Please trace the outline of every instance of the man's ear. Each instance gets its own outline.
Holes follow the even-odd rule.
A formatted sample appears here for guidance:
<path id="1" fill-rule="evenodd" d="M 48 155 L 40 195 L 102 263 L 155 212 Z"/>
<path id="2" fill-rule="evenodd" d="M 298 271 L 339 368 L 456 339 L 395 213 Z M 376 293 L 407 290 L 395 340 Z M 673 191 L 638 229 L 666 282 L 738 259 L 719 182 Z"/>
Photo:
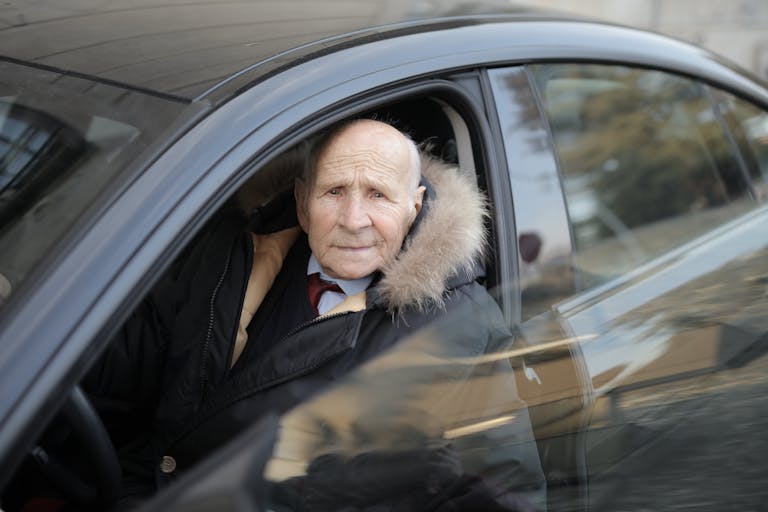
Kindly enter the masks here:
<path id="1" fill-rule="evenodd" d="M 294 195 L 296 207 L 297 218 L 302 229 L 306 234 L 308 231 L 308 215 L 306 209 L 306 187 L 302 180 L 296 177 L 294 185 Z"/>
<path id="2" fill-rule="evenodd" d="M 422 207 L 423 198 L 426 188 L 425 186 L 419 186 L 415 192 L 414 201 L 414 205 L 417 216 L 420 211 Z"/>
<path id="3" fill-rule="evenodd" d="M 421 210 L 423 201 L 423 196 L 426 189 L 424 186 L 419 186 L 414 193 L 414 208 L 410 219 L 408 223 L 408 229 L 410 230 L 416 218 Z"/>

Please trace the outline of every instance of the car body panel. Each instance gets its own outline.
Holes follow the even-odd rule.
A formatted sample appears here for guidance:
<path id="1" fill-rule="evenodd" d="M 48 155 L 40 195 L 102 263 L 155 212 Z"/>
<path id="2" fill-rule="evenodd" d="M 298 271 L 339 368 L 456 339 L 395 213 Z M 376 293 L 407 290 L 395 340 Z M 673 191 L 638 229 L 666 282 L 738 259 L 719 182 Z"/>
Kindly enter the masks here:
<path id="1" fill-rule="evenodd" d="M 287 51 L 307 45 L 316 49 L 338 44 L 348 34 L 360 32 L 374 34 L 382 29 L 369 29 L 412 21 L 462 15 L 478 15 L 483 12 L 518 13 L 527 9 L 513 6 L 507 2 L 481 3 L 448 1 L 426 4 L 405 0 L 392 0 L 385 2 L 353 2 L 346 0 L 319 3 L 309 0 L 242 2 L 178 2 L 170 0 L 151 0 L 131 5 L 107 5 L 96 2 L 19 2 L 3 7 L 0 16 L 4 28 L 0 34 L 0 41 L 4 56 L 46 67 L 61 69 L 164 94 L 191 99 L 256 62 L 272 60 Z M 282 62 L 295 61 L 296 57 L 287 57 Z"/>

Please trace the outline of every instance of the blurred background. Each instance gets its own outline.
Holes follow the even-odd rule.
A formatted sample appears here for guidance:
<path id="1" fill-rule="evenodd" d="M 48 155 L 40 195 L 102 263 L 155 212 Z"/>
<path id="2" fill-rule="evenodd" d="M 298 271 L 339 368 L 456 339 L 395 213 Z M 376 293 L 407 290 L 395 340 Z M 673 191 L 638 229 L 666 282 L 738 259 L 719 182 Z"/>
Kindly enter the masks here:
<path id="1" fill-rule="evenodd" d="M 768 81 L 768 0 L 563 0 L 524 0 L 523 4 L 569 12 L 642 28 L 673 36 L 699 45 L 734 61 L 763 79 Z"/>

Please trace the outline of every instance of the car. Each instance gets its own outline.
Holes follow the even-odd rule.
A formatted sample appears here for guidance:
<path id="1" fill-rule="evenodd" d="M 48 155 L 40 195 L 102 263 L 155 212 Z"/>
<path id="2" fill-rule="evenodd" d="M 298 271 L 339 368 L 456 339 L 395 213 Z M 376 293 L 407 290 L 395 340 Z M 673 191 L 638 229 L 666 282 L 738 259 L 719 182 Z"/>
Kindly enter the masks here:
<path id="1" fill-rule="evenodd" d="M 120 472 L 112 440 L 80 384 L 126 319 L 215 215 L 248 191 L 265 194 L 275 182 L 290 186 L 296 170 L 290 159 L 306 141 L 342 119 L 373 116 L 400 125 L 430 152 L 474 175 L 491 206 L 483 281 L 511 328 L 508 342 L 491 352 L 471 352 L 460 335 L 474 311 L 428 327 L 284 413 L 269 414 L 142 505 L 142 510 L 256 510 L 407 509 L 409 488 L 436 485 L 414 477 L 421 449 L 439 447 L 456 452 L 446 468 L 489 484 L 483 491 L 504 498 L 505 510 L 761 509 L 767 500 L 768 381 L 768 86 L 758 78 L 701 48 L 658 34 L 558 13 L 513 7 L 507 2 L 350 2 L 260 1 L 237 3 L 150 0 L 123 5 L 73 1 L 19 2 L 0 8 L 0 334 L 0 508 L 6 510 L 107 509 L 117 496 Z M 534 447 L 545 483 L 510 462 L 522 444 Z M 530 421 L 534 436 L 522 440 L 509 434 L 520 420 Z M 312 506 L 300 500 L 314 485 L 327 499 Z M 162 470 L 174 474 L 177 461 L 167 458 Z M 514 368 L 514 379 L 496 370 L 502 364 Z"/>

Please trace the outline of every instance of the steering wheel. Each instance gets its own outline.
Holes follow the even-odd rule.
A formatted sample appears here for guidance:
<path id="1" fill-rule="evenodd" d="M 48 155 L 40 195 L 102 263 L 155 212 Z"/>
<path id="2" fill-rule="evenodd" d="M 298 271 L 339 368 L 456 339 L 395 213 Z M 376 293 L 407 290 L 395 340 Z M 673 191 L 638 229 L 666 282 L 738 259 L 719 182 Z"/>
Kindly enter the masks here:
<path id="1" fill-rule="evenodd" d="M 116 452 L 104 425 L 93 406 L 80 387 L 76 386 L 71 392 L 69 397 L 61 412 L 64 420 L 74 437 L 83 460 L 88 469 L 85 476 L 81 476 L 57 456 L 55 450 L 48 450 L 40 445 L 33 448 L 31 454 L 50 483 L 67 498 L 76 504 L 85 505 L 110 505 L 117 499 L 121 480 L 121 471 Z"/>

